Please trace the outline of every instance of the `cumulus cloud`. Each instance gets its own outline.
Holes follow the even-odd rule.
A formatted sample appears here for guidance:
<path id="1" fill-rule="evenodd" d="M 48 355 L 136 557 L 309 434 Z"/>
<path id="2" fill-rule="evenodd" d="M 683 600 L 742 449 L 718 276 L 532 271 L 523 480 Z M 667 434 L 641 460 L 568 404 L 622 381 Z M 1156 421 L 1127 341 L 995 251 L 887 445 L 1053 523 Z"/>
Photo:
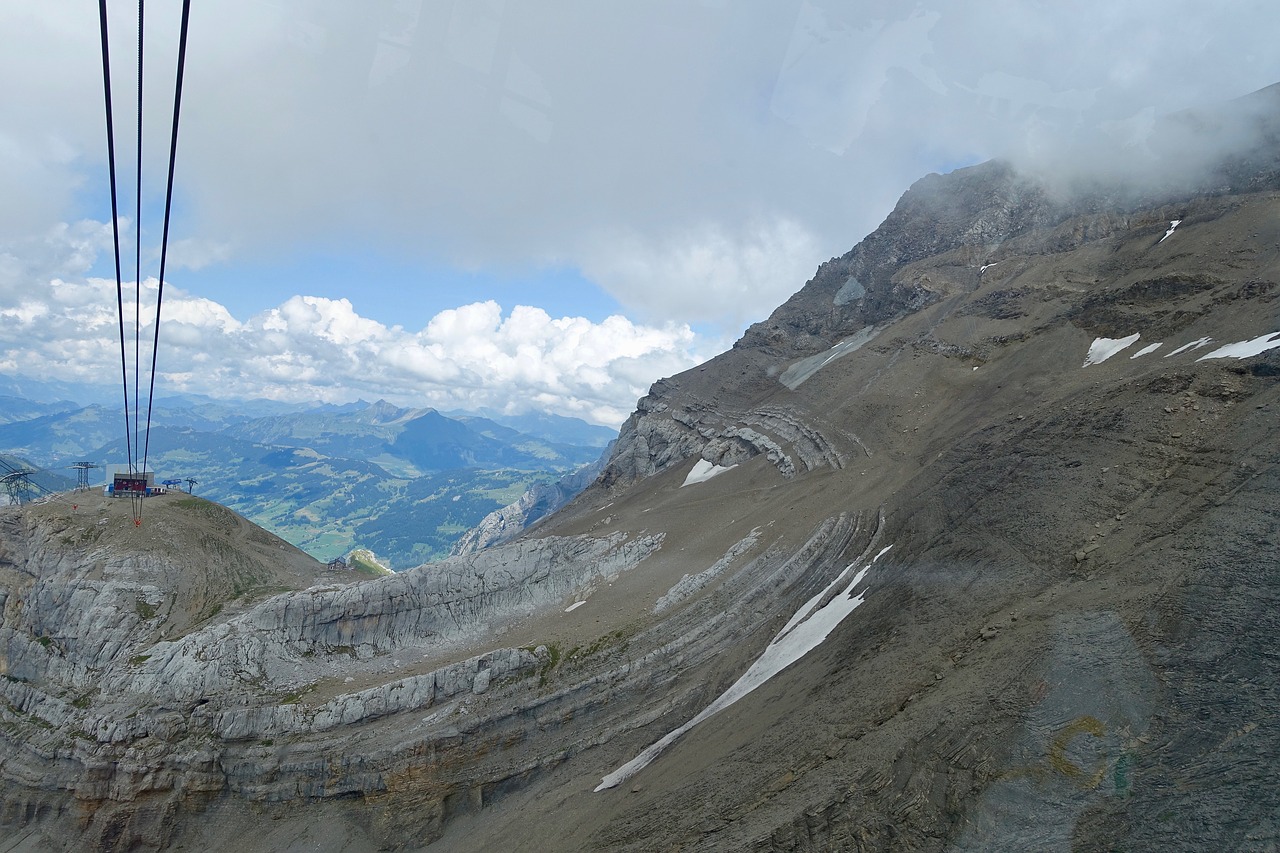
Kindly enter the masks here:
<path id="1" fill-rule="evenodd" d="M 518 305 L 507 311 L 491 300 L 441 311 L 419 330 L 387 325 L 359 316 L 349 300 L 298 295 L 241 322 L 219 303 L 165 284 L 157 390 L 204 393 L 215 397 L 341 402 L 379 396 L 407 406 L 552 410 L 616 427 L 655 378 L 684 370 L 708 356 L 687 325 L 645 326 L 615 315 L 596 323 L 580 317 L 552 317 L 540 308 Z M 0 370 L 35 378 L 99 384 L 114 382 L 120 371 L 120 341 L 115 282 L 93 277 L 54 278 L 0 291 Z M 147 384 L 158 282 L 154 278 L 142 282 L 142 384 Z M 134 283 L 124 286 L 128 372 L 133 376 Z M 79 242 L 67 239 L 55 270 L 87 266 L 93 259 L 76 258 Z M 57 235 L 98 232 L 87 226 L 56 230 Z"/>

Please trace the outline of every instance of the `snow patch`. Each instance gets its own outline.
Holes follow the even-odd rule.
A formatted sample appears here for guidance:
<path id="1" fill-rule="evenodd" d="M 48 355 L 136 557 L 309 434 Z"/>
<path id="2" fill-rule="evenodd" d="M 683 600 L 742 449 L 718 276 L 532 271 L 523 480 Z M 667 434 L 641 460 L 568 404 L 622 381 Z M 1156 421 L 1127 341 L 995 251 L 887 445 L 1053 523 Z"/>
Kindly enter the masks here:
<path id="1" fill-rule="evenodd" d="M 1218 358 L 1235 358 L 1240 359 L 1253 356 L 1274 348 L 1280 348 L 1280 331 L 1260 336 L 1251 340 L 1227 344 L 1200 357 L 1197 361 Z"/>
<path id="2" fill-rule="evenodd" d="M 1178 219 L 1174 220 L 1170 220 L 1170 226 L 1163 236 L 1157 243 L 1161 243 L 1171 235 L 1172 235 L 1178 226 L 1184 220 Z"/>
<path id="3" fill-rule="evenodd" d="M 854 595 L 853 591 L 863 580 L 874 562 L 890 549 L 886 547 L 866 566 L 861 569 L 841 592 L 833 597 L 824 605 L 818 606 L 844 580 L 854 565 L 848 566 L 822 591 L 802 605 L 759 657 L 737 681 L 696 716 L 644 750 L 636 758 L 604 777 L 594 791 L 599 792 L 619 785 L 651 763 L 682 735 L 697 725 L 750 693 L 823 642 L 835 627 L 855 609 L 863 603 L 865 592 Z"/>
<path id="4" fill-rule="evenodd" d="M 985 270 L 992 266 L 996 265 L 999 262 L 989 262 L 989 263 L 982 265 L 979 270 L 980 275 L 985 272 Z"/>
<path id="5" fill-rule="evenodd" d="M 1137 341 L 1140 337 L 1140 333 L 1136 333 L 1121 339 L 1097 338 L 1092 342 L 1082 368 L 1095 364 L 1100 364 Z"/>
<path id="6" fill-rule="evenodd" d="M 1190 342 L 1179 347 L 1164 356 L 1165 359 L 1182 353 L 1186 351 L 1202 347 L 1212 342 L 1213 338 L 1205 336 Z"/>
<path id="7" fill-rule="evenodd" d="M 575 602 L 568 607 L 563 611 L 566 613 L 571 612 L 580 607 L 584 605 L 587 602 L 584 600 L 580 600 Z"/>
<path id="8" fill-rule="evenodd" d="M 779 377 L 779 381 L 790 390 L 795 390 L 816 372 L 839 357 L 855 351 L 876 337 L 881 329 L 874 327 L 866 327 L 823 352 L 794 362 Z"/>
<path id="9" fill-rule="evenodd" d="M 1162 346 L 1163 342 L 1158 342 L 1149 345 L 1141 349 L 1132 355 L 1130 356 L 1130 360 L 1136 359 L 1142 356 L 1149 354 L 1153 352 Z"/>
<path id="10" fill-rule="evenodd" d="M 725 467 L 713 464 L 703 459 L 699 459 L 695 464 L 681 485 L 681 489 L 685 486 L 704 482 L 737 466 L 733 465 Z"/>

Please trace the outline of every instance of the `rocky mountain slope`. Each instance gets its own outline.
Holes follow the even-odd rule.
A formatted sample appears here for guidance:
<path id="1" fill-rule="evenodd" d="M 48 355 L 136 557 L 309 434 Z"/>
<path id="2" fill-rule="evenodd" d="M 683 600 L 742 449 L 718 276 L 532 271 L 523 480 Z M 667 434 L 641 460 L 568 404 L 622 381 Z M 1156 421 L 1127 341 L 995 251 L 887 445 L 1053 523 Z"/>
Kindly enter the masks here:
<path id="1" fill-rule="evenodd" d="M 598 478 L 612 451 L 611 445 L 596 462 L 584 466 L 553 483 L 536 483 L 514 502 L 492 512 L 456 541 L 451 551 L 451 556 L 459 556 L 511 541 L 526 530 L 561 508 L 586 489 Z"/>
<path id="2" fill-rule="evenodd" d="M 516 541 L 377 581 L 347 582 L 210 503 L 156 501 L 138 529 L 119 505 L 50 503 L 0 515 L 0 823 L 15 849 L 640 850 L 1267 850 L 1279 845 L 1276 589 L 1280 589 L 1280 191 L 1273 124 L 1264 124 L 1212 179 L 1074 196 L 996 163 L 917 183 L 881 228 L 817 276 L 726 354 L 655 386 L 626 426 L 603 474 L 579 499 Z"/>

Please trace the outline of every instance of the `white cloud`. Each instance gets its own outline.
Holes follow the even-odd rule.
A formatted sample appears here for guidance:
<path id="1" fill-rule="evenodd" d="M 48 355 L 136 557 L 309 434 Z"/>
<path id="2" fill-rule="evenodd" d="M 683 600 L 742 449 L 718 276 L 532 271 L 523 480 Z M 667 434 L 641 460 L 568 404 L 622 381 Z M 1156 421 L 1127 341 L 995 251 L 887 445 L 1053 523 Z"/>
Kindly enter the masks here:
<path id="1" fill-rule="evenodd" d="M 864 19 L 853 24 L 829 19 L 819 5 L 802 1 L 772 95 L 771 109 L 776 116 L 796 126 L 813 143 L 840 155 L 865 131 L 869 114 L 883 94 L 891 69 L 907 68 L 936 92 L 945 93 L 946 89 L 923 60 L 931 51 L 930 32 L 942 15 L 917 9 L 900 20 Z"/>
<path id="2" fill-rule="evenodd" d="M 169 242 L 169 257 L 172 263 L 168 270 L 173 271 L 180 269 L 199 270 L 211 265 L 227 261 L 233 257 L 233 248 L 229 242 L 204 240 L 196 238 L 177 239 Z M 153 253 L 157 261 L 159 252 L 157 248 Z"/>
<path id="3" fill-rule="evenodd" d="M 100 252 L 110 250 L 112 243 L 111 224 L 82 220 L 74 223 L 57 222 L 39 231 L 5 239 L 0 231 L 0 298 L 11 297 L 27 292 L 33 280 L 79 276 L 87 272 Z M 68 287 L 58 293 L 62 300 L 74 299 L 75 288 Z"/>
<path id="4" fill-rule="evenodd" d="M 705 224 L 662 239 L 647 238 L 636 232 L 598 235 L 581 252 L 584 273 L 602 283 L 616 299 L 648 316 L 675 316 L 696 317 L 739 332 L 745 322 L 763 319 L 812 274 L 819 251 L 816 238 L 793 220 L 777 219 L 767 222 L 751 222 L 735 233 L 714 224 Z"/>
<path id="5" fill-rule="evenodd" d="M 684 370 L 708 356 L 687 325 L 643 326 L 617 315 L 596 323 L 580 317 L 552 317 L 540 308 L 517 305 L 508 312 L 492 300 L 441 311 L 419 331 L 390 327 L 358 315 L 349 300 L 296 295 L 277 307 L 240 322 L 217 302 L 187 293 L 169 282 L 164 291 L 157 389 L 196 392 L 224 398 L 260 397 L 285 400 L 338 402 L 379 396 L 410 406 L 513 409 L 513 402 L 617 426 L 656 378 Z M 0 290 L 0 370 L 36 378 L 107 384 L 119 377 L 120 347 L 115 282 L 97 278 L 28 280 L 22 291 Z M 142 283 L 141 351 L 144 386 L 148 377 L 158 283 L 153 277 Z M 134 284 L 124 286 L 128 373 L 133 376 Z M 82 259 L 52 259 L 54 270 L 84 264 Z M 73 240 L 63 246 L 63 255 L 73 257 L 79 249 Z"/>

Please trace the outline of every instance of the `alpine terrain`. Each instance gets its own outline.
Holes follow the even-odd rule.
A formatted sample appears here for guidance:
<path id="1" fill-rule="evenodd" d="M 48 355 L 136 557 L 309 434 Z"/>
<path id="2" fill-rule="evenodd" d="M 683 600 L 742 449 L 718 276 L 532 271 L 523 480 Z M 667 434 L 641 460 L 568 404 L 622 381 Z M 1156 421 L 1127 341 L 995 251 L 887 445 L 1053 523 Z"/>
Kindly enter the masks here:
<path id="1" fill-rule="evenodd" d="M 500 414 L 446 416 L 433 409 L 403 409 L 384 402 L 306 407 L 260 401 L 232 405 L 199 398 L 165 398 L 148 446 L 148 465 L 157 478 L 225 505 L 325 562 L 367 548 L 397 570 L 448 554 L 461 533 L 528 492 L 571 497 L 587 485 L 569 487 L 583 478 L 578 469 L 598 470 L 599 459 L 612 434 L 605 428 L 562 417 L 510 419 Z M 9 397 L 16 415 L 10 423 L 0 423 L 0 450 L 21 456 L 24 467 L 69 470 L 76 461 L 89 460 L 96 465 L 91 482 L 100 484 L 113 462 L 122 467 L 130 452 L 121 434 L 119 409 L 99 404 L 61 408 Z M 561 501 L 539 500 L 538 506 L 557 508 Z M 42 487 L 49 475 L 42 471 L 35 482 Z M 500 421 L 511 421 L 529 429 L 527 433 Z"/>
<path id="2" fill-rule="evenodd" d="M 151 499 L 138 529 L 121 502 L 73 494 L 0 513 L 0 835 L 5 850 L 919 850 L 923 851 L 1275 849 L 1279 843 L 1280 463 L 1280 87 L 1214 109 L 1167 119 L 1168 145 L 1148 152 L 1150 169 L 1127 184 L 1042 175 L 994 161 L 917 181 L 882 225 L 711 362 L 655 384 L 625 425 L 603 471 L 576 500 L 507 543 L 485 532 L 454 556 L 389 577 L 352 582 L 216 504 L 185 495 Z"/>

